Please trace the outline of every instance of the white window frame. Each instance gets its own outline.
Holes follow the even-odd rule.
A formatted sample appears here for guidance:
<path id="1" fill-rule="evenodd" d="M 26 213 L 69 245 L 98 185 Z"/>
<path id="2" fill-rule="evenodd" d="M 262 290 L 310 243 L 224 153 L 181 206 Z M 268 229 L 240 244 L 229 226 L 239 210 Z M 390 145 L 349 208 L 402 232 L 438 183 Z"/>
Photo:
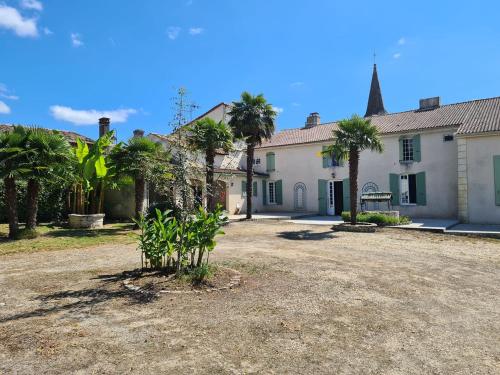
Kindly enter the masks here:
<path id="1" fill-rule="evenodd" d="M 415 175 L 410 173 L 411 174 L 401 174 L 399 180 L 399 187 L 400 195 L 399 199 L 400 201 L 400 205 L 407 206 L 415 206 L 417 202 L 413 203 L 410 203 L 409 176 L 410 175 Z M 406 192 L 406 196 L 402 195 Z"/>
<path id="2" fill-rule="evenodd" d="M 413 162 L 414 160 L 414 149 L 413 138 L 404 138 L 402 139 L 403 157 L 403 162 Z"/>
<path id="3" fill-rule="evenodd" d="M 261 163 L 261 159 L 259 158 L 254 158 L 253 160 L 253 164 L 256 165 L 260 165 Z"/>
<path id="4" fill-rule="evenodd" d="M 268 181 L 267 186 L 267 200 L 268 205 L 275 205 L 276 203 L 276 182 L 274 181 Z M 272 187 L 273 194 L 271 194 L 271 185 Z M 271 201 L 271 197 L 273 198 Z"/>

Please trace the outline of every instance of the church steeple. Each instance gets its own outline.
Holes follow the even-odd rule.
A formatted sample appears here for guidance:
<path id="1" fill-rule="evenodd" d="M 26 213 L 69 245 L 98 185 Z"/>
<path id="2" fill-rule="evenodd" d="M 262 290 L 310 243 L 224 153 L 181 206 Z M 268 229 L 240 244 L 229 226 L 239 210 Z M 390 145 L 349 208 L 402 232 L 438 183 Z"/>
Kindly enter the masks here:
<path id="1" fill-rule="evenodd" d="M 368 101 L 367 109 L 364 117 L 375 115 L 382 115 L 387 113 L 384 107 L 380 86 L 378 78 L 377 69 L 376 64 L 374 64 L 369 96 Z"/>

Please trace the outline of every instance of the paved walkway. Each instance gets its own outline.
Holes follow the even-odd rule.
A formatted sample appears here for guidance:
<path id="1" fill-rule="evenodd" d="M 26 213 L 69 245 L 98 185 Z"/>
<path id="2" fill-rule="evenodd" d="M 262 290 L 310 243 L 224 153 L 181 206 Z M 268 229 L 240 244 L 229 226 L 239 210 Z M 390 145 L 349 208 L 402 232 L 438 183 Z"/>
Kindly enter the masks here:
<path id="1" fill-rule="evenodd" d="M 311 216 L 309 217 L 289 220 L 287 221 L 295 224 L 316 225 L 328 225 L 330 226 L 339 224 L 344 222 L 340 216 Z"/>
<path id="2" fill-rule="evenodd" d="M 445 233 L 456 234 L 470 234 L 486 236 L 491 237 L 496 237 L 500 238 L 500 225 L 476 224 L 458 224 L 446 230 L 445 229 Z"/>
<path id="3" fill-rule="evenodd" d="M 288 220 L 302 218 L 315 215 L 314 213 L 308 212 L 266 212 L 264 213 L 254 213 L 252 216 L 252 220 Z M 229 221 L 240 221 L 246 219 L 246 214 L 239 214 L 235 215 L 228 215 Z"/>
<path id="4" fill-rule="evenodd" d="M 439 219 L 417 218 L 413 218 L 411 224 L 401 225 L 396 226 L 397 228 L 408 229 L 412 229 L 442 232 L 454 226 L 460 222 L 455 219 Z"/>

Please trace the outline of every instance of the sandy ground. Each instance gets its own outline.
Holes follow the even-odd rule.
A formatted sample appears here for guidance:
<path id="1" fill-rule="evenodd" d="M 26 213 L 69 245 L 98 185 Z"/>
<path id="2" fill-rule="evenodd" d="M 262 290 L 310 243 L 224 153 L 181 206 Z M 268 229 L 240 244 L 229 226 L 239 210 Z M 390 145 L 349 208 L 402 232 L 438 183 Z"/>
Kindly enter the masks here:
<path id="1" fill-rule="evenodd" d="M 134 246 L 107 246 L 98 248 L 0 256 L 0 374 L 52 374 L 65 373 L 88 374 L 165 373 L 188 374 L 284 374 L 500 374 L 500 241 L 476 239 L 406 231 L 385 230 L 375 234 L 332 233 L 327 228 L 286 223 L 252 222 L 230 224 L 213 257 L 214 261 L 243 272 L 242 285 L 235 290 L 201 295 L 165 295 L 155 299 L 143 298 L 122 288 L 121 272 L 138 267 L 139 258 Z"/>

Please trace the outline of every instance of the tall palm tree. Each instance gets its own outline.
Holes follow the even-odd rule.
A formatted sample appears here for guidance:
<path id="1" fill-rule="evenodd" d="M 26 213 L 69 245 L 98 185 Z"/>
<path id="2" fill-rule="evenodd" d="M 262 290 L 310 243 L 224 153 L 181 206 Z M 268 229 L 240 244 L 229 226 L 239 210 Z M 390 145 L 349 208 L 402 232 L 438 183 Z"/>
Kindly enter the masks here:
<path id="1" fill-rule="evenodd" d="M 26 224 L 26 230 L 36 230 L 38 206 L 38 199 L 40 188 L 40 183 L 48 179 L 60 179 L 63 184 L 63 176 L 67 169 L 71 168 L 70 164 L 73 158 L 72 150 L 70 145 L 64 136 L 58 132 L 37 128 L 31 128 L 27 131 L 26 154 L 26 167 L 30 170 L 27 174 L 28 182 L 27 181 Z"/>
<path id="2" fill-rule="evenodd" d="M 150 174 L 155 171 L 155 167 L 159 164 L 166 164 L 168 161 L 168 155 L 163 149 L 161 144 L 144 137 L 134 137 L 129 140 L 127 144 L 122 145 L 118 145 L 111 151 L 111 158 L 115 166 L 117 175 L 125 175 L 133 178 L 135 186 L 135 218 L 139 219 L 144 210 L 144 202 L 146 181 Z"/>
<path id="3" fill-rule="evenodd" d="M 14 126 L 12 131 L 0 134 L 0 177 L 3 178 L 8 219 L 9 223 L 9 238 L 14 239 L 19 231 L 19 224 L 17 200 L 17 185 L 16 180 L 28 171 L 25 167 L 25 161 L 27 136 L 27 132 L 25 128 L 21 126 Z"/>
<path id="4" fill-rule="evenodd" d="M 336 142 L 324 152 L 334 156 L 339 160 L 349 160 L 350 197 L 350 210 L 351 224 L 356 226 L 357 207 L 358 177 L 360 153 L 364 150 L 368 150 L 381 153 L 383 150 L 383 145 L 377 128 L 371 124 L 369 119 L 363 118 L 357 115 L 353 115 L 350 119 L 345 119 L 340 121 L 337 129 L 332 132 Z"/>
<path id="5" fill-rule="evenodd" d="M 274 121 L 277 114 L 266 100 L 262 94 L 254 96 L 247 92 L 241 93 L 241 101 L 237 102 L 233 102 L 233 107 L 228 114 L 231 116 L 229 124 L 233 131 L 234 136 L 239 139 L 244 139 L 247 146 L 247 170 L 246 199 L 247 204 L 246 213 L 246 218 L 251 220 L 252 214 L 252 197 L 253 167 L 254 151 L 256 146 L 261 144 L 264 139 L 270 139 L 274 132 L 275 126 Z"/>
<path id="6" fill-rule="evenodd" d="M 196 150 L 204 151 L 205 155 L 206 173 L 207 199 L 207 204 L 208 210 L 212 212 L 215 208 L 215 195 L 214 164 L 216 152 L 219 148 L 226 152 L 230 151 L 232 148 L 233 135 L 230 128 L 223 121 L 217 122 L 210 118 L 206 117 L 196 122 L 187 128 L 187 139 L 189 144 Z"/>

